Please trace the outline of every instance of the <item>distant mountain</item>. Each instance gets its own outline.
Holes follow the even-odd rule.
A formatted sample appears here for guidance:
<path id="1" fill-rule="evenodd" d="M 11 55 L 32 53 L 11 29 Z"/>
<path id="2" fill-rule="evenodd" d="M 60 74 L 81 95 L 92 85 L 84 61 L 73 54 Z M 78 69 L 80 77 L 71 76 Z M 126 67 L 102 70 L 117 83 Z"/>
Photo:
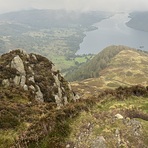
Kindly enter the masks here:
<path id="1" fill-rule="evenodd" d="M 146 12 L 136 12 L 130 13 L 130 16 L 128 16 L 132 19 L 130 21 L 126 23 L 127 26 L 135 29 L 143 31 L 147 31 L 148 33 L 148 11 L 144 11 Z"/>
<path id="2" fill-rule="evenodd" d="M 60 68 L 64 69 L 69 68 L 70 65 L 74 65 L 75 63 L 71 61 L 67 61 L 66 59 L 73 57 L 79 48 L 79 46 L 85 36 L 84 32 L 87 31 L 96 29 L 97 28 L 91 25 L 104 19 L 112 15 L 111 13 L 104 12 L 100 11 L 82 12 L 71 11 L 59 10 L 38 10 L 30 10 L 14 12 L 6 13 L 0 15 L 0 55 L 11 50 L 19 48 L 24 49 L 28 52 L 33 52 L 45 56 L 53 61 Z"/>
<path id="3" fill-rule="evenodd" d="M 70 11 L 62 10 L 38 10 L 34 9 L 36 10 L 29 10 L 17 12 L 12 12 L 0 15 L 0 22 L 4 22 L 15 23 L 26 25 L 29 27 L 47 29 L 53 27 L 65 27 L 78 26 L 80 25 L 85 26 L 89 26 L 97 22 L 106 17 L 109 13 L 99 11 L 83 12 Z"/>

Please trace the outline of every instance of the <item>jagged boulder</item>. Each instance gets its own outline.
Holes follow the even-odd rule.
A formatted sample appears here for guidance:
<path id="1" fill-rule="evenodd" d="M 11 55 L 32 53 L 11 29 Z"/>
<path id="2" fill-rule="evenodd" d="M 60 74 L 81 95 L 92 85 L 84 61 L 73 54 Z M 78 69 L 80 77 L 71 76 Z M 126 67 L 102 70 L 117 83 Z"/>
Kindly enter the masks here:
<path id="1" fill-rule="evenodd" d="M 0 60 L 0 87 L 10 88 L 13 87 L 18 87 L 20 88 L 27 93 L 29 93 L 32 99 L 35 99 L 41 102 L 56 102 L 58 107 L 62 106 L 70 101 L 74 101 L 77 99 L 71 89 L 70 85 L 63 77 L 58 70 L 55 70 L 54 65 L 53 63 L 43 56 L 31 53 L 32 54 L 28 54 L 22 50 L 17 49 L 19 50 L 14 50 L 8 53 L 1 55 Z"/>

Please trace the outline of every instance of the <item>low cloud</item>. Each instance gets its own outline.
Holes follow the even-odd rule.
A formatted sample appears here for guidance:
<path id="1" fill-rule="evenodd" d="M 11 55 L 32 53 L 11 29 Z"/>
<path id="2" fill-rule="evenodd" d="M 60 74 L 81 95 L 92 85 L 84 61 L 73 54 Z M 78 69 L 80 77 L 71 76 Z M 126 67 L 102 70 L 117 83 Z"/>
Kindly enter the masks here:
<path id="1" fill-rule="evenodd" d="M 104 1 L 98 0 L 11 0 L 13 1 L 7 0 L 0 0 L 0 13 L 4 13 L 5 12 L 22 10 L 31 9 L 63 9 L 70 10 L 85 11 L 92 10 L 111 11 L 132 11 L 136 10 L 139 11 L 143 11 L 148 10 L 148 1 L 146 0 L 102 0 Z"/>

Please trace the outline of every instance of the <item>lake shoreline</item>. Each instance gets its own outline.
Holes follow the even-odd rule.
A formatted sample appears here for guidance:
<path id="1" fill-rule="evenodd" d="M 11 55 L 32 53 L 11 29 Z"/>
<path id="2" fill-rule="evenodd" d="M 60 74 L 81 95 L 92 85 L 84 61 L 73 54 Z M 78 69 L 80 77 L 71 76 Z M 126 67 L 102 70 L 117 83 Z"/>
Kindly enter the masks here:
<path id="1" fill-rule="evenodd" d="M 117 13 L 113 15 L 98 22 L 91 26 L 95 26 L 97 29 L 90 31 L 86 31 L 84 32 L 85 36 L 83 39 L 83 40 L 79 45 L 79 49 L 75 54 L 75 55 L 92 54 L 96 54 L 98 53 L 106 47 L 112 45 L 123 45 L 128 46 L 132 48 L 138 49 L 142 46 L 145 48 L 141 49 L 147 51 L 148 49 L 148 45 L 147 40 L 148 36 L 148 32 L 146 32 L 129 27 L 127 24 L 130 20 L 129 15 L 128 13 Z"/>

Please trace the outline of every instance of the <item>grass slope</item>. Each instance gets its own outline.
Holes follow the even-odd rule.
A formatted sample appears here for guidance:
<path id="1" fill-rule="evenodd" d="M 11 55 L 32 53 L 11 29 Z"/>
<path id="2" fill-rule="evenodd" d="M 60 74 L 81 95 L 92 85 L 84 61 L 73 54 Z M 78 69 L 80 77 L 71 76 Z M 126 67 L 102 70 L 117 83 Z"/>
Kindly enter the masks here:
<path id="1" fill-rule="evenodd" d="M 88 95 L 90 94 L 90 96 L 93 90 L 94 93 L 107 88 L 116 88 L 120 86 L 128 86 L 140 84 L 145 86 L 148 85 L 148 54 L 141 51 L 134 50 L 129 48 L 126 48 L 126 50 L 123 50 L 111 59 L 110 63 L 108 63 L 107 67 L 100 71 L 100 76 L 96 78 L 92 78 L 86 79 L 82 81 L 72 82 L 73 88 L 77 91 L 83 94 Z"/>
<path id="2" fill-rule="evenodd" d="M 99 136 L 103 136 L 106 141 L 106 145 L 109 147 L 115 147 L 118 143 L 118 137 L 115 136 L 115 132 L 120 131 L 121 146 L 128 147 L 132 147 L 139 148 L 139 146 L 145 147 L 148 145 L 147 141 L 148 122 L 147 124 L 148 118 L 147 114 L 148 112 L 147 104 L 148 106 L 148 88 L 140 86 L 135 86 L 130 88 L 119 88 L 115 90 L 107 90 L 100 94 L 96 97 L 84 98 L 77 102 L 69 104 L 59 110 L 55 109 L 53 104 L 39 104 L 35 102 L 30 103 L 27 97 L 23 96 L 25 94 L 21 94 L 21 96 L 11 93 L 7 96 L 0 100 L 3 105 L 0 109 L 0 148 L 7 148 L 13 146 L 17 147 L 40 148 L 63 148 L 70 144 L 71 148 L 75 146 L 80 148 L 84 147 L 88 148 L 88 147 L 92 146 Z M 120 120 L 116 119 L 115 116 L 118 112 L 125 118 Z M 16 117 L 18 120 L 17 124 L 13 124 L 12 120 L 16 122 Z M 2 124 L 4 120 L 5 124 Z M 9 119 L 5 117 L 9 117 Z"/>

